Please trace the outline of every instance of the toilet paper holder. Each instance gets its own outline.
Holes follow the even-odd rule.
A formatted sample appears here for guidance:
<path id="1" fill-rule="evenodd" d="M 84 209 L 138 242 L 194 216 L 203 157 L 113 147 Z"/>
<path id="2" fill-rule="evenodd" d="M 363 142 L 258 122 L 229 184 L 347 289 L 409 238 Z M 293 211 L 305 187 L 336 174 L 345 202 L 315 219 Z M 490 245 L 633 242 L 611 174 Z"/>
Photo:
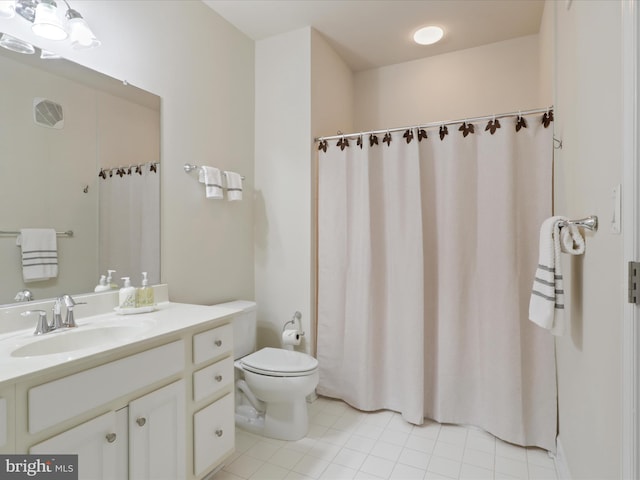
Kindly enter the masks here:
<path id="1" fill-rule="evenodd" d="M 297 331 L 300 336 L 304 336 L 304 332 L 305 333 L 302 329 L 301 322 L 301 313 L 298 311 L 296 311 L 293 316 L 292 319 L 287 322 L 283 325 L 282 332 L 284 333 L 288 325 L 291 324 L 295 327 L 296 321 L 298 324 Z"/>

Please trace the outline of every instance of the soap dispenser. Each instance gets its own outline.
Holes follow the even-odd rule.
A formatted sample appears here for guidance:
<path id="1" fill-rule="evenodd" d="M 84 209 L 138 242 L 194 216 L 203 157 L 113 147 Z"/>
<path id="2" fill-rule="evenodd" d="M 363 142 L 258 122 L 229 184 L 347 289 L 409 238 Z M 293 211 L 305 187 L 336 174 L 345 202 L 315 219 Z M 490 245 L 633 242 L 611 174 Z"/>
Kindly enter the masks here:
<path id="1" fill-rule="evenodd" d="M 105 275 L 101 275 L 99 282 L 99 284 L 95 287 L 94 292 L 102 292 L 111 290 L 111 288 L 107 283 L 106 277 Z"/>
<path id="2" fill-rule="evenodd" d="M 106 282 L 110 290 L 111 289 L 117 289 L 118 287 L 118 285 L 112 281 L 112 274 L 116 272 L 115 270 L 108 270 L 108 275 L 106 279 Z"/>
<path id="3" fill-rule="evenodd" d="M 137 291 L 137 307 L 151 307 L 155 305 L 153 287 L 152 289 L 149 285 L 147 276 L 147 272 L 142 272 L 143 277 L 141 287 Z"/>
<path id="4" fill-rule="evenodd" d="M 131 285 L 129 277 L 121 277 L 124 282 L 124 286 L 119 290 L 119 305 L 120 309 L 127 309 L 136 307 L 136 289 Z"/>

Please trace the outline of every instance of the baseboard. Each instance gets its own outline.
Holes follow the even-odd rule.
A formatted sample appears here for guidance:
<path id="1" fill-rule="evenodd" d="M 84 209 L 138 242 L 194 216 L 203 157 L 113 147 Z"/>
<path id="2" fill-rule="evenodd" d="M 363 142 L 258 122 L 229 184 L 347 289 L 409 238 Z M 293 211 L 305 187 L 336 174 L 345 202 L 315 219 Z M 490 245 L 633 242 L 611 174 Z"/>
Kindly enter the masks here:
<path id="1" fill-rule="evenodd" d="M 565 452 L 560 438 L 558 435 L 556 442 L 557 449 L 554 461 L 557 474 L 559 480 L 571 480 L 571 475 L 566 458 Z"/>

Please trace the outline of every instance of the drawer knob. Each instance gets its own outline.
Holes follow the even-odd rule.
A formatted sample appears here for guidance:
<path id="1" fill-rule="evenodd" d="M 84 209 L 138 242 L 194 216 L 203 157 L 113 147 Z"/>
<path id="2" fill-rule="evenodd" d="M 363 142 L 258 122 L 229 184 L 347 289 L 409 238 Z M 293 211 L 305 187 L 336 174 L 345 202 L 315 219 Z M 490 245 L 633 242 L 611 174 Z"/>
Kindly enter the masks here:
<path id="1" fill-rule="evenodd" d="M 219 340 L 215 340 L 215 342 L 214 342 L 217 347 L 220 347 L 222 344 L 222 340 L 218 339 Z"/>
<path id="2" fill-rule="evenodd" d="M 142 417 L 140 417 L 136 419 L 136 423 L 140 426 L 144 426 L 146 423 L 146 418 Z"/>
<path id="3" fill-rule="evenodd" d="M 221 382 L 223 379 L 222 375 L 219 374 L 214 377 L 217 382 Z"/>
<path id="4" fill-rule="evenodd" d="M 223 431 L 222 429 L 217 429 L 215 432 L 216 436 L 218 437 L 222 437 L 224 432 Z"/>
<path id="5" fill-rule="evenodd" d="M 114 433 L 110 433 L 106 435 L 106 440 L 109 442 L 107 443 L 111 443 L 115 442 L 116 438 L 116 434 Z"/>

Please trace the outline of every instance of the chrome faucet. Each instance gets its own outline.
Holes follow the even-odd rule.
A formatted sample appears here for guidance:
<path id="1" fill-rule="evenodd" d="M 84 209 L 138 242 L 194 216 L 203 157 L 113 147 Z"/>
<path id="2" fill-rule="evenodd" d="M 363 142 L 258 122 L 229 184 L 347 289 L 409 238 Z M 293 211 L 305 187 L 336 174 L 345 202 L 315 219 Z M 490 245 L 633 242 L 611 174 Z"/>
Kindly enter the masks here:
<path id="1" fill-rule="evenodd" d="M 86 302 L 75 302 L 73 298 L 70 295 L 66 294 L 57 299 L 64 303 L 67 309 L 66 317 L 63 323 L 62 321 L 62 326 L 68 328 L 73 328 L 77 327 L 74 317 L 74 307 L 77 305 L 86 304 Z"/>
<path id="2" fill-rule="evenodd" d="M 26 302 L 31 301 L 34 299 L 31 291 L 27 289 L 18 292 L 14 298 L 15 302 Z"/>
<path id="3" fill-rule="evenodd" d="M 29 310 L 21 313 L 22 316 L 27 316 L 33 314 L 37 314 L 39 315 L 35 330 L 33 335 L 40 335 L 45 334 L 52 330 L 52 326 L 48 323 L 47 319 L 47 315 L 46 311 L 42 310 Z"/>

